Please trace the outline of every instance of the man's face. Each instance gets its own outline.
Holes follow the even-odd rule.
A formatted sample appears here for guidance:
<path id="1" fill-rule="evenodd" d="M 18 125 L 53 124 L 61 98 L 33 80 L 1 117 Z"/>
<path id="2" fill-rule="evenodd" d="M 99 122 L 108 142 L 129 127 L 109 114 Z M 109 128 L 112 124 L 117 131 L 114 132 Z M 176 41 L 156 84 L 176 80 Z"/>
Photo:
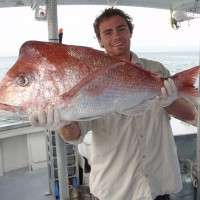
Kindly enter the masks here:
<path id="1" fill-rule="evenodd" d="M 99 42 L 105 49 L 108 54 L 112 56 L 122 56 L 130 51 L 130 41 L 131 35 L 130 31 L 126 22 L 122 17 L 118 16 L 114 16 L 104 20 L 100 23 L 99 29 L 100 31 L 100 37 Z"/>

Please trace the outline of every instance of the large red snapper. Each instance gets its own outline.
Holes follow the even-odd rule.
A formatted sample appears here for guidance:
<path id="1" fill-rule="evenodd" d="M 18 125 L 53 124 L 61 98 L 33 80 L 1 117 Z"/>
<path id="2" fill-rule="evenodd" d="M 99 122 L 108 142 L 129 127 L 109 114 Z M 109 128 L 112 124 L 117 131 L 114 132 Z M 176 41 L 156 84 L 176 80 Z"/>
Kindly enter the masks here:
<path id="1" fill-rule="evenodd" d="M 137 66 L 130 63 L 126 63 L 107 55 L 103 52 L 91 48 L 78 46 L 58 44 L 54 43 L 35 41 L 28 41 L 23 44 L 20 50 L 18 60 L 8 72 L 0 83 L 0 109 L 23 114 L 38 107 L 45 107 L 50 104 L 59 108 L 62 112 L 62 116 L 67 120 L 82 120 L 90 118 L 94 118 L 110 112 L 120 112 L 126 109 L 134 107 L 141 104 L 148 104 L 148 100 L 160 94 L 160 89 L 163 85 L 163 80 L 154 74 L 147 71 Z M 180 96 L 198 96 L 198 91 L 193 85 L 199 73 L 200 65 L 188 70 L 178 73 L 171 77 L 174 81 L 179 91 Z"/>

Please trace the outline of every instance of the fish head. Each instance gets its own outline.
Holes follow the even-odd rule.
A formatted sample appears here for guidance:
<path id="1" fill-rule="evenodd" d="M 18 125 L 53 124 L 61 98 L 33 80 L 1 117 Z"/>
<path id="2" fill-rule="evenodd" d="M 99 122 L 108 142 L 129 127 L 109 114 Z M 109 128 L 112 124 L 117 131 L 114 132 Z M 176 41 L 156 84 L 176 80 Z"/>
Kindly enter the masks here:
<path id="1" fill-rule="evenodd" d="M 66 88 L 62 85 L 63 74 L 61 65 L 63 57 L 62 52 L 58 53 L 56 49 L 51 47 L 53 44 L 56 48 L 56 45 L 52 43 L 45 43 L 34 41 L 29 41 L 24 43 L 20 49 L 19 56 L 16 62 L 9 70 L 1 81 L 0 84 L 0 109 L 9 111 L 14 112 L 20 111 L 25 112 L 30 108 L 34 108 L 39 106 L 44 107 L 50 104 L 55 104 L 62 101 L 58 96 L 63 93 Z"/>
<path id="2" fill-rule="evenodd" d="M 86 119 L 98 116 L 102 113 L 102 106 L 105 108 L 102 98 L 108 98 L 111 105 L 113 104 L 113 98 L 109 98 L 115 93 L 115 89 L 119 84 L 119 80 L 121 80 L 120 85 L 126 86 L 129 82 L 128 76 L 124 77 L 129 68 L 123 69 L 124 64 L 121 66 L 121 62 L 110 57 L 103 52 L 86 47 L 59 44 L 55 43 L 35 41 L 29 41 L 24 43 L 20 49 L 19 55 L 17 61 L 8 71 L 0 83 L 0 110 L 4 110 L 21 115 L 36 110 L 45 108 L 49 105 L 52 105 L 64 112 L 63 119 L 68 120 Z M 100 104 L 98 112 L 95 106 Z M 115 81 L 116 86 L 112 84 Z M 116 94 L 116 98 L 120 95 Z M 107 112 L 107 108 L 103 110 Z M 93 114 L 90 110 L 94 110 Z M 119 69 L 120 65 L 122 70 Z M 120 64 L 115 64 L 119 62 Z"/>

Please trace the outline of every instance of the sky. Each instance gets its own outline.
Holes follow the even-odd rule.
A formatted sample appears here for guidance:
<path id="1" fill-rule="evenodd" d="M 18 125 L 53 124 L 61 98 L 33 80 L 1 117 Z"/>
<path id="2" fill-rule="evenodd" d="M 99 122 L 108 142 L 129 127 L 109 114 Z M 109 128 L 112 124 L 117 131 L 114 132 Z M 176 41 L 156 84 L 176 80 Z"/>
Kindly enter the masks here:
<path id="1" fill-rule="evenodd" d="M 132 50 L 138 52 L 144 52 L 148 51 L 152 52 L 161 51 L 199 51 L 200 41 L 200 19 L 197 19 L 182 23 L 180 29 L 176 30 L 172 29 L 170 23 L 170 11 L 166 10 L 145 8 L 127 7 L 118 7 L 122 9 L 126 12 L 133 18 L 134 28 L 131 46 Z M 0 56 L 17 56 L 21 45 L 28 40 L 39 40 L 48 41 L 48 29 L 46 21 L 36 21 L 34 17 L 34 11 L 29 7 L 24 7 L 22 8 L 0 8 L 0 23 L 1 27 L 0 40 Z M 105 6 L 90 6 L 58 6 L 58 28 L 63 28 L 64 30 L 63 43 L 70 44 L 88 46 L 100 49 L 94 33 L 92 24 L 95 18 L 104 10 Z"/>

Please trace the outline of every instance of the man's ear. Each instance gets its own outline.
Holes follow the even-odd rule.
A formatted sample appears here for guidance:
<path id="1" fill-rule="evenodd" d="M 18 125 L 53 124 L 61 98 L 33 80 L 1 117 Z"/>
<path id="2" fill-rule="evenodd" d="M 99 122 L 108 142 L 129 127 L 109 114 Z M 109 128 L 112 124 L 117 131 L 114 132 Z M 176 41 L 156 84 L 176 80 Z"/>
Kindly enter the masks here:
<path id="1" fill-rule="evenodd" d="M 132 38 L 133 33 L 135 25 L 133 23 L 133 27 L 132 32 L 130 38 Z"/>
<path id="2" fill-rule="evenodd" d="M 98 39 L 98 44 L 99 42 L 100 47 L 104 48 L 104 46 L 101 41 L 102 40 Z"/>

